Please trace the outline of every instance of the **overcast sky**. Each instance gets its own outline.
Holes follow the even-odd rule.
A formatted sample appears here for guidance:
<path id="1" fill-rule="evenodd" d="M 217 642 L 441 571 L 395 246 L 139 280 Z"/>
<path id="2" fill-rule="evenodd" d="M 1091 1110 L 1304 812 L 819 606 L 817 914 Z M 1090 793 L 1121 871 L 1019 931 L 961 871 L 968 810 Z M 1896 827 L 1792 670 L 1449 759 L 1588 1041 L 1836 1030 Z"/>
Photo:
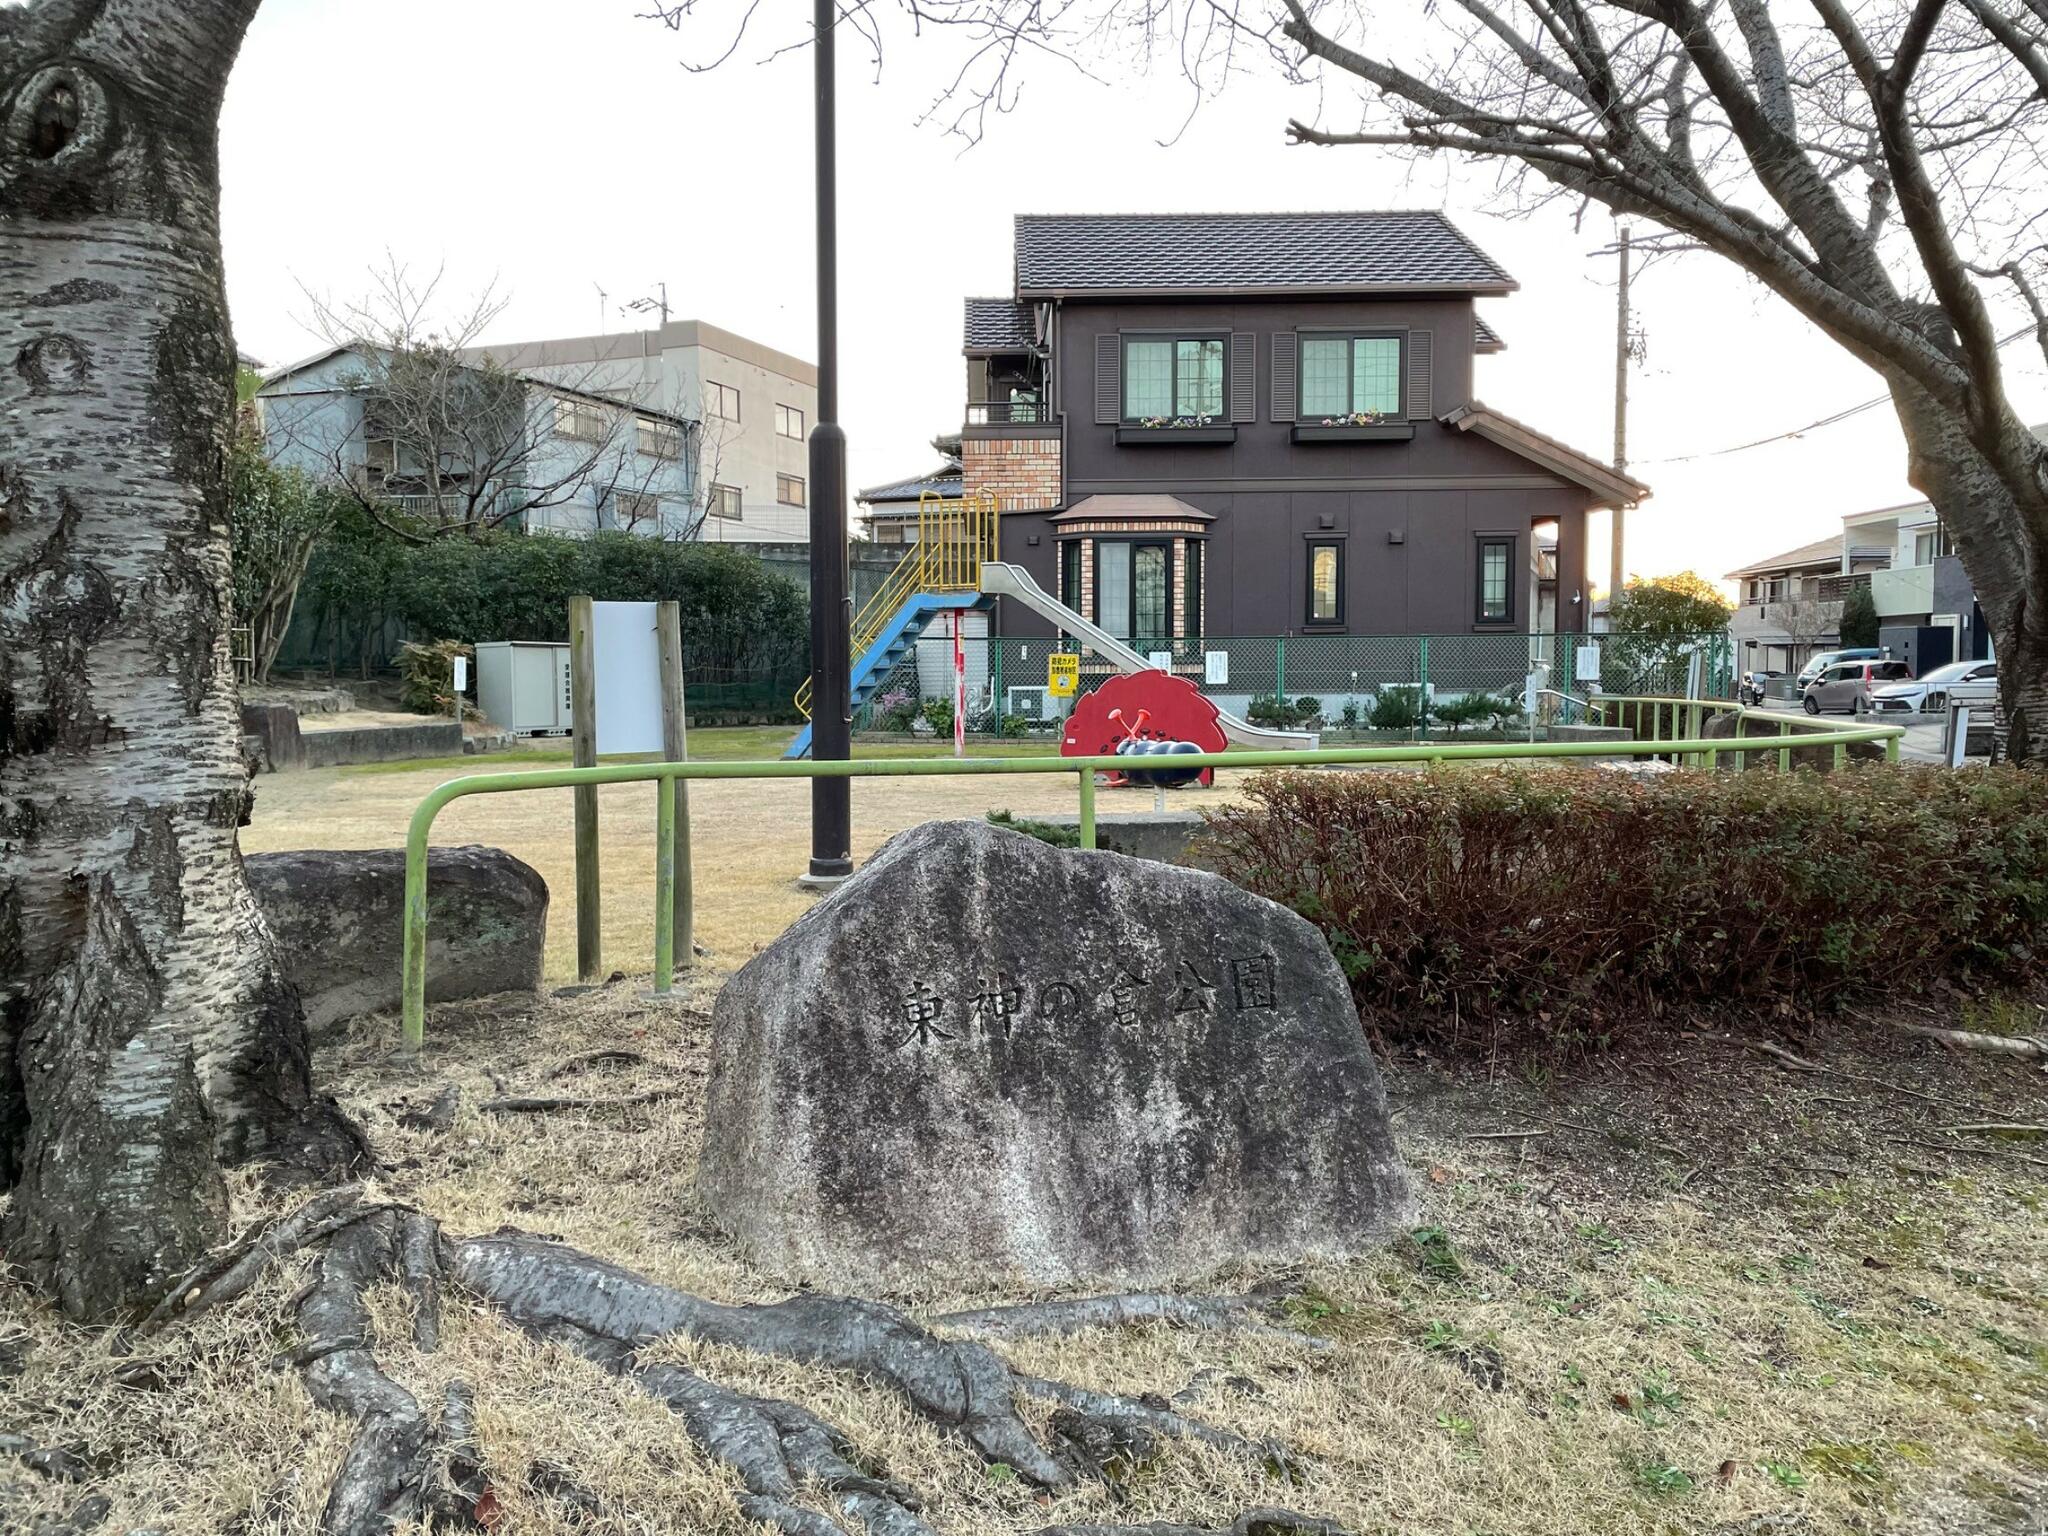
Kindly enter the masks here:
<path id="1" fill-rule="evenodd" d="M 234 75 L 223 121 L 225 246 L 238 343 L 271 364 L 314 350 L 302 287 L 340 298 L 360 293 L 387 249 L 423 272 L 442 265 L 454 296 L 496 281 L 512 300 L 488 339 L 513 340 L 639 326 L 618 307 L 666 282 L 674 316 L 700 318 L 804 357 L 816 356 L 808 52 L 761 63 L 770 33 L 708 75 L 680 67 L 709 45 L 637 17 L 637 0 L 265 0 Z M 1172 74 L 1095 83 L 1052 61 L 1032 67 L 1020 104 L 971 149 L 916 120 L 958 58 L 951 41 L 897 38 L 878 80 L 856 38 L 841 40 L 841 255 L 843 412 L 856 487 L 930 468 L 929 438 L 959 426 L 965 390 L 958 334 L 962 296 L 1008 291 L 1015 213 L 1441 207 L 1522 283 L 1519 293 L 1481 304 L 1509 350 L 1478 360 L 1477 393 L 1488 403 L 1602 458 L 1612 450 L 1614 291 L 1611 220 L 1596 211 L 1577 232 L 1565 211 L 1501 218 L 1489 168 L 1441 161 L 1414 167 L 1379 150 L 1289 148 L 1283 123 L 1316 110 L 1313 93 L 1254 72 L 1202 107 L 1175 144 L 1164 146 L 1191 107 L 1187 86 Z M 1630 466 L 1656 493 L 1630 521 L 1629 570 L 1711 574 L 1836 532 L 1842 513 L 1908 500 L 1902 439 L 1888 407 L 1762 450 L 1697 457 L 1794 428 L 1879 394 L 1876 378 L 1735 269 L 1701 255 L 1657 264 L 1635 287 L 1648 352 L 1631 389 Z M 2024 344 L 2007 351 L 2014 391 L 2028 420 L 2048 420 L 2048 377 Z M 782 33 L 809 9 L 774 0 Z"/>

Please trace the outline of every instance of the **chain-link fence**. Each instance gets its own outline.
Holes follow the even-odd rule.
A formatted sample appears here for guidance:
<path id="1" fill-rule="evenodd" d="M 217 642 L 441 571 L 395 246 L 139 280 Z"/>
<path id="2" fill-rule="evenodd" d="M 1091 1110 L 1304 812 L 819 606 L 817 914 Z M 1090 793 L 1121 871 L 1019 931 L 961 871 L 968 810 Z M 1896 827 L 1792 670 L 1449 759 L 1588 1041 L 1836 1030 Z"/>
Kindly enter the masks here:
<path id="1" fill-rule="evenodd" d="M 1447 727 L 1502 727 L 1521 712 L 1530 678 L 1543 690 L 1541 713 L 1576 717 L 1577 703 L 1594 693 L 1730 698 L 1735 686 L 1733 646 L 1725 632 L 1688 636 L 1563 635 L 1512 633 L 1226 637 L 1135 642 L 1133 647 L 1197 686 L 1224 711 L 1265 725 L 1313 725 L 1328 732 L 1420 734 Z M 1006 736 L 1056 732 L 1071 704 L 1048 689 L 1048 659 L 1064 649 L 1080 653 L 1079 691 L 1085 695 L 1118 673 L 1115 664 L 1076 642 L 968 634 L 961 639 L 970 732 Z M 954 692 L 954 642 L 949 635 L 926 635 L 917 642 L 856 712 L 856 731 L 910 731 L 921 717 L 939 736 L 951 735 Z"/>

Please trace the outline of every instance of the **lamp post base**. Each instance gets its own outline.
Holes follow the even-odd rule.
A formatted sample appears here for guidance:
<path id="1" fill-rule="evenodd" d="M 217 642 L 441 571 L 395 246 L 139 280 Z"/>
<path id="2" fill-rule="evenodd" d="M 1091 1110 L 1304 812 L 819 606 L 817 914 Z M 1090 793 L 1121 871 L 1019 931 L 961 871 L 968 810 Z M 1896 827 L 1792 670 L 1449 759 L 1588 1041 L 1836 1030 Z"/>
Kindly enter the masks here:
<path id="1" fill-rule="evenodd" d="M 855 867 L 850 859 L 813 859 L 806 873 L 798 877 L 797 885 L 806 890 L 827 891 L 836 888 L 851 877 Z"/>

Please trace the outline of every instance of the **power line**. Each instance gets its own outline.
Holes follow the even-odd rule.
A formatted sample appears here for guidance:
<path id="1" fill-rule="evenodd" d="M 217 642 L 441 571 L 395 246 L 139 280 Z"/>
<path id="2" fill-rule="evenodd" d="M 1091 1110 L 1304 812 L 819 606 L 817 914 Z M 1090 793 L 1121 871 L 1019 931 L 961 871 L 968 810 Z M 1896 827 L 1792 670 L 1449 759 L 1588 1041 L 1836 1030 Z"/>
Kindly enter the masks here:
<path id="1" fill-rule="evenodd" d="M 1879 406 L 1892 403 L 1888 392 L 1799 427 L 1721 449 L 1637 462 L 1636 467 L 1685 463 L 1727 456 L 1783 441 L 1801 439 L 1808 433 L 1845 421 Z M 2034 326 L 2022 327 L 1999 339 L 1996 345 L 2001 349 L 2019 339 L 2034 333 Z"/>

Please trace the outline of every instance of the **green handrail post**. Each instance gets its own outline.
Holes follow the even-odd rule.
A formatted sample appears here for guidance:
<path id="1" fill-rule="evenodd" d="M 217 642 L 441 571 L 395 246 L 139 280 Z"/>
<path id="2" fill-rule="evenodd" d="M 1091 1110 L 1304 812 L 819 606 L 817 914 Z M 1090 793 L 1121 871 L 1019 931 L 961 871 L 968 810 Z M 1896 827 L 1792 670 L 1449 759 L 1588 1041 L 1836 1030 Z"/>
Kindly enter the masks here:
<path id="1" fill-rule="evenodd" d="M 1096 848 L 1096 779 L 1094 767 L 1090 766 L 1082 769 L 1079 774 L 1079 813 L 1078 818 L 1079 846 L 1084 849 L 1092 850 Z"/>
<path id="2" fill-rule="evenodd" d="M 658 995 L 666 995 L 673 990 L 674 964 L 674 937 L 675 827 L 678 784 L 674 778 L 664 777 L 657 781 L 657 815 L 655 891 L 655 973 L 653 990 Z"/>
<path id="3" fill-rule="evenodd" d="M 1778 770 L 1782 773 L 1788 773 L 1791 769 L 1791 748 L 1782 744 L 1777 750 Z M 1781 742 L 1789 741 L 1792 733 L 1791 721 L 1780 721 L 1779 736 Z"/>
<path id="4" fill-rule="evenodd" d="M 1885 749 L 1886 761 L 1894 764 L 1900 761 L 1901 736 L 1894 735 L 1886 738 Z"/>

